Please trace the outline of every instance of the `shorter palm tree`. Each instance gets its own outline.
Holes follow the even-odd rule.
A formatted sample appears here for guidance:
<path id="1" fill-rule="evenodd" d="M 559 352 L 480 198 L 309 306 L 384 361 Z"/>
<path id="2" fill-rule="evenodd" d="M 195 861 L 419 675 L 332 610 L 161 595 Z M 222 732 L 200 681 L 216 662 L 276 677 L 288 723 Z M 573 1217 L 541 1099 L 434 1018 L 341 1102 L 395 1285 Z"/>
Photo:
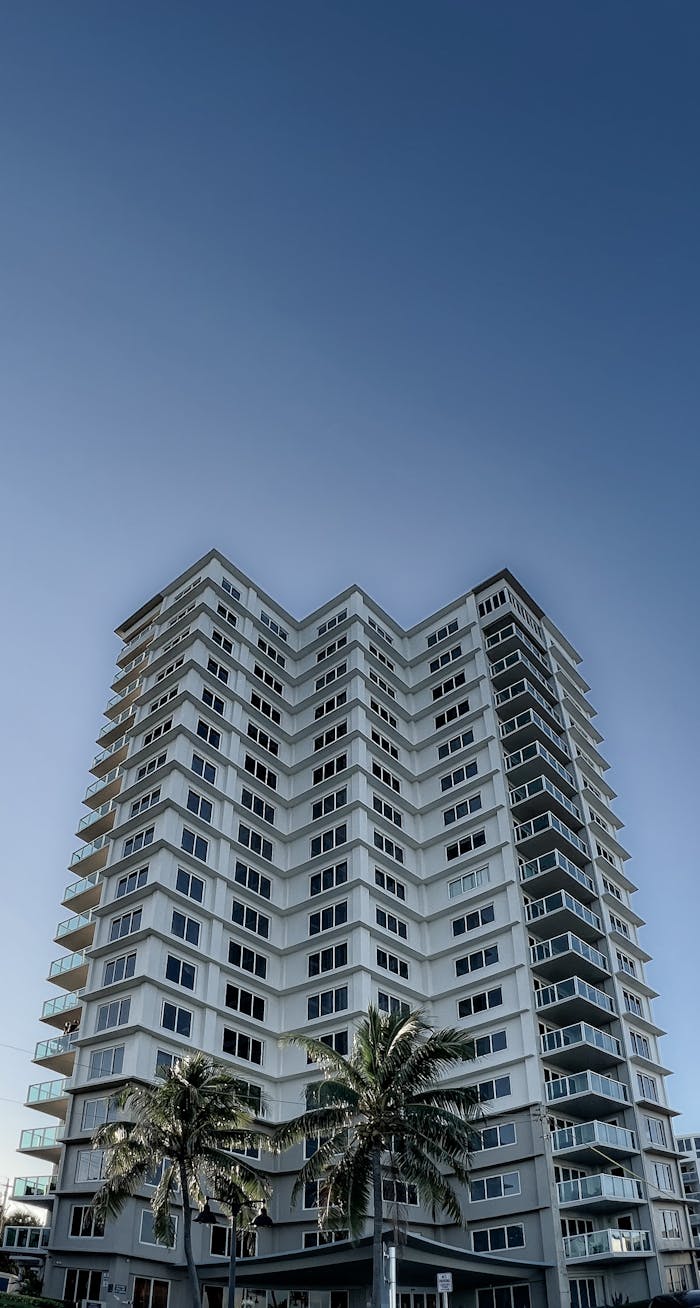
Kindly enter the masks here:
<path id="1" fill-rule="evenodd" d="M 323 1043 L 302 1035 L 290 1036 L 325 1072 L 325 1079 L 307 1087 L 307 1111 L 278 1127 L 273 1136 L 274 1146 L 281 1150 L 308 1137 L 318 1139 L 318 1147 L 301 1169 L 294 1188 L 294 1197 L 309 1181 L 320 1181 L 322 1198 L 318 1219 L 332 1227 L 347 1226 L 354 1237 L 360 1234 L 373 1201 L 373 1306 L 380 1308 L 382 1280 L 383 1160 L 388 1153 L 391 1174 L 404 1183 L 416 1185 L 422 1204 L 443 1210 L 456 1224 L 465 1222 L 460 1201 L 452 1180 L 467 1185 L 471 1151 L 476 1141 L 475 1123 L 481 1116 L 476 1088 L 444 1085 L 443 1075 L 474 1058 L 474 1044 L 465 1034 L 453 1029 L 433 1030 L 420 1010 L 384 1015 L 371 1005 L 355 1034 L 352 1050 L 347 1059 Z"/>
<path id="2" fill-rule="evenodd" d="M 191 1227 L 194 1208 L 205 1203 L 208 1194 L 216 1195 L 232 1214 L 231 1265 L 235 1283 L 236 1217 L 265 1201 L 270 1190 L 266 1178 L 235 1154 L 268 1141 L 266 1135 L 255 1127 L 246 1085 L 205 1054 L 196 1052 L 161 1070 L 156 1084 L 128 1083 L 116 1097 L 116 1104 L 126 1117 L 100 1126 L 93 1138 L 93 1146 L 106 1149 L 105 1182 L 92 1201 L 95 1213 L 102 1221 L 119 1214 L 127 1198 L 134 1194 L 159 1165 L 162 1171 L 151 1200 L 156 1240 L 172 1245 L 174 1234 L 172 1205 L 177 1193 L 182 1206 L 183 1245 L 190 1283 L 193 1308 L 201 1308 L 201 1295 L 192 1249 Z"/>

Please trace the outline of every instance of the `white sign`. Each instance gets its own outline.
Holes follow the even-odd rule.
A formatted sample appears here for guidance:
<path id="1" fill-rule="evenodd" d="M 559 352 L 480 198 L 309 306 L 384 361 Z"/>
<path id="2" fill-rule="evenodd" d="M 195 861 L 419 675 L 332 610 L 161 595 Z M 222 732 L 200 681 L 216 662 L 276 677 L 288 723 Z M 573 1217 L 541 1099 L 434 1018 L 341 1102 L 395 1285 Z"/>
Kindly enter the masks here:
<path id="1" fill-rule="evenodd" d="M 451 1272 L 441 1272 L 437 1274 L 437 1289 L 438 1293 L 451 1293 L 453 1289 L 453 1278 Z"/>

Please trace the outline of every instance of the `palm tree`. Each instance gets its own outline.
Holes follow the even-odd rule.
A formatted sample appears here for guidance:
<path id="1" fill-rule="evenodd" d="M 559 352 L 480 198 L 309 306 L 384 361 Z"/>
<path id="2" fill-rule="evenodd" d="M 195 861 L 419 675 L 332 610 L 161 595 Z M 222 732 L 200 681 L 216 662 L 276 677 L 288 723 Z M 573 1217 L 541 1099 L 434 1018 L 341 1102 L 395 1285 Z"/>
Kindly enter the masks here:
<path id="1" fill-rule="evenodd" d="M 447 1173 L 466 1185 L 471 1152 L 476 1138 L 475 1122 L 481 1117 L 476 1089 L 442 1084 L 442 1074 L 474 1059 L 474 1044 L 464 1033 L 451 1029 L 434 1030 L 420 1010 L 384 1015 L 371 1005 L 355 1034 L 352 1051 L 347 1059 L 322 1043 L 302 1035 L 290 1036 L 324 1071 L 325 1079 L 307 1087 L 307 1111 L 278 1127 L 272 1139 L 279 1151 L 310 1136 L 318 1140 L 317 1150 L 302 1166 L 294 1188 L 294 1198 L 308 1181 L 322 1180 L 323 1205 L 318 1219 L 336 1228 L 346 1224 L 354 1237 L 360 1234 L 373 1199 L 373 1308 L 380 1308 L 382 1297 L 382 1244 L 383 1210 L 382 1155 L 388 1151 L 393 1178 L 416 1185 L 422 1204 L 440 1208 L 459 1225 L 464 1221 L 460 1200 Z"/>
<path id="2" fill-rule="evenodd" d="M 116 1097 L 117 1106 L 126 1113 L 125 1119 L 106 1123 L 95 1132 L 93 1146 L 106 1149 L 105 1183 L 93 1198 L 93 1209 L 100 1219 L 118 1215 L 127 1198 L 135 1193 L 159 1164 L 163 1169 L 151 1200 L 156 1240 L 173 1243 L 174 1225 L 171 1209 L 176 1190 L 181 1198 L 184 1253 L 188 1268 L 193 1308 L 201 1308 L 201 1295 L 192 1249 L 191 1227 L 194 1207 L 204 1204 L 208 1194 L 216 1195 L 232 1214 L 231 1273 L 235 1280 L 236 1220 L 240 1211 L 266 1200 L 269 1188 L 266 1179 L 233 1152 L 259 1145 L 268 1138 L 254 1126 L 247 1086 L 205 1054 L 196 1052 L 161 1070 L 156 1084 L 128 1083 Z"/>

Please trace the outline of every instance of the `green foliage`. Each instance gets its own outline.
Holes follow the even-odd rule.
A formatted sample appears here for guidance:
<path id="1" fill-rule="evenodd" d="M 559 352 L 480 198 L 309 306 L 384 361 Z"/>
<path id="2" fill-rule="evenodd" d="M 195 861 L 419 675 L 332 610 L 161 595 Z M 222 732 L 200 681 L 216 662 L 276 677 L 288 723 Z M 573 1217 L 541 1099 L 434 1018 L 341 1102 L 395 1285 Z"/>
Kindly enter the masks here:
<path id="1" fill-rule="evenodd" d="M 39 1296 L 27 1296 L 0 1292 L 0 1308 L 64 1308 L 63 1302 Z"/>

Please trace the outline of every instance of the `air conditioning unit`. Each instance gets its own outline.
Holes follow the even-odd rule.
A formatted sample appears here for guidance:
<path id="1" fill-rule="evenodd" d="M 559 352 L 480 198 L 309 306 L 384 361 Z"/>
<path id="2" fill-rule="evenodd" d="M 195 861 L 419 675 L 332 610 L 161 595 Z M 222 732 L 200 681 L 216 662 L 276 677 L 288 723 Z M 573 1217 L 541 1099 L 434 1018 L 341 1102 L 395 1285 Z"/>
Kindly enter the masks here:
<path id="1" fill-rule="evenodd" d="M 79 1302 L 79 1308 L 108 1308 L 104 1301 L 85 1299 Z"/>

